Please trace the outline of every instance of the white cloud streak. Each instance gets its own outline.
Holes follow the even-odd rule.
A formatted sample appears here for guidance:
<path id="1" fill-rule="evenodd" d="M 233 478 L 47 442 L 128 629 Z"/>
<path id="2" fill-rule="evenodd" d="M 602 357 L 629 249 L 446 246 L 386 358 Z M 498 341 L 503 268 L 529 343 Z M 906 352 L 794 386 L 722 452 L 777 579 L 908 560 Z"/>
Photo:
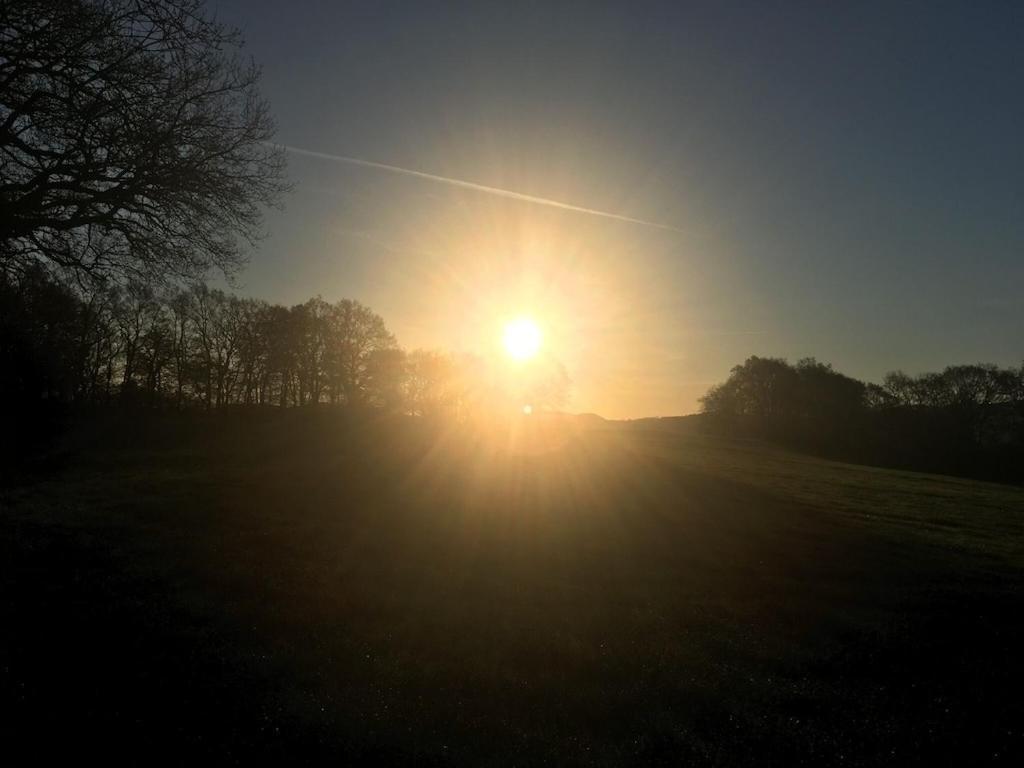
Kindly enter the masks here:
<path id="1" fill-rule="evenodd" d="M 357 158 L 314 151 L 287 145 L 280 145 L 289 153 L 398 174 L 474 191 L 529 203 L 653 228 L 682 233 L 681 229 L 670 225 L 636 218 L 610 212 L 584 207 L 536 196 L 462 180 Z"/>

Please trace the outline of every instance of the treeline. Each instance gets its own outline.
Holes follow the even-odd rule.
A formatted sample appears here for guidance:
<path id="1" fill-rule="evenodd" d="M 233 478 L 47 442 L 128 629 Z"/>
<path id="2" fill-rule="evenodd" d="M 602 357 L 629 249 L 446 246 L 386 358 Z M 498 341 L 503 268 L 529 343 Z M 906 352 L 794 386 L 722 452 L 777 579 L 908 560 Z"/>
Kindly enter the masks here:
<path id="1" fill-rule="evenodd" d="M 832 457 L 875 464 L 1006 481 L 1024 481 L 1024 368 L 1003 368 L 989 364 L 951 366 L 939 372 L 911 376 L 899 371 L 888 374 L 881 384 L 866 383 L 840 373 L 810 357 L 793 365 L 782 359 L 754 357 L 733 368 L 727 381 L 711 388 L 701 400 L 707 423 L 717 431 L 762 438 Z"/>
<path id="2" fill-rule="evenodd" d="M 16 278 L 0 277 L 0 394 L 7 405 L 22 409 L 41 404 L 78 406 L 129 405 L 141 407 L 213 410 L 236 405 L 291 407 L 320 403 L 380 409 L 419 415 L 460 414 L 486 400 L 491 404 L 502 397 L 539 406 L 559 405 L 569 383 L 561 366 L 540 366 L 529 380 L 515 382 L 519 389 L 499 391 L 480 360 L 427 350 L 403 351 L 381 317 L 357 301 L 346 299 L 331 303 L 317 297 L 291 307 L 235 296 L 202 284 L 159 290 L 141 282 L 79 288 L 35 268 Z"/>

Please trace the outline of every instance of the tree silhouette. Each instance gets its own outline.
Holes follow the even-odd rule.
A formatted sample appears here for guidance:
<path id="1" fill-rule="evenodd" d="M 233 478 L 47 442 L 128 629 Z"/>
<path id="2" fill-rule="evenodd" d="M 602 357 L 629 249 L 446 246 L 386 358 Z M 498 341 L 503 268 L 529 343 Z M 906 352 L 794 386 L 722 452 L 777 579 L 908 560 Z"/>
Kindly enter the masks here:
<path id="1" fill-rule="evenodd" d="M 328 377 L 331 383 L 333 401 L 343 398 L 345 403 L 352 405 L 364 404 L 367 396 L 367 387 L 371 378 L 371 364 L 375 357 L 384 351 L 396 348 L 397 343 L 381 317 L 357 301 L 344 299 L 331 307 L 329 315 L 329 336 Z"/>
<path id="2" fill-rule="evenodd" d="M 808 357 L 793 366 L 782 359 L 753 357 L 733 368 L 727 381 L 710 388 L 701 403 L 711 429 L 768 439 L 832 456 L 875 463 L 997 479 L 1024 480 L 1024 370 L 984 364 L 950 366 L 941 371 L 912 376 L 899 371 L 888 373 L 880 385 L 862 383 Z"/>
<path id="3" fill-rule="evenodd" d="M 420 349 L 410 352 L 407 356 L 405 371 L 405 403 L 410 413 L 417 415 L 431 417 L 440 415 L 457 409 L 461 396 L 461 384 L 464 377 L 458 362 L 451 356 L 437 351 Z"/>
<path id="4" fill-rule="evenodd" d="M 258 94 L 259 68 L 239 58 L 240 35 L 204 15 L 201 0 L 21 0 L 0 5 L 0 221 L 0 270 L 21 274 L 34 263 L 61 267 L 78 276 L 131 278 L 199 277 L 213 266 L 230 274 L 242 260 L 240 245 L 257 239 L 264 205 L 275 204 L 283 190 L 284 152 L 268 143 L 275 130 L 266 104 Z"/>

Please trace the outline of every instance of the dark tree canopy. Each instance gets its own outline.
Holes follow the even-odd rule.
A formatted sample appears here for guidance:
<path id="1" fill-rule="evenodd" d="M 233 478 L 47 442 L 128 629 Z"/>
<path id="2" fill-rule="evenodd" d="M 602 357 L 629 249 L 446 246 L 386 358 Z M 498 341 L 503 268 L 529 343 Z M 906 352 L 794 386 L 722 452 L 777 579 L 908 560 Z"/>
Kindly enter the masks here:
<path id="1" fill-rule="evenodd" d="M 1024 368 L 1002 368 L 989 364 L 958 365 L 913 377 L 899 371 L 889 373 L 881 385 L 858 382 L 809 357 L 792 366 L 783 359 L 753 357 L 733 368 L 727 381 L 712 387 L 701 400 L 706 420 L 713 429 L 768 439 L 832 456 L 879 464 L 1013 481 L 1024 481 Z"/>
<path id="2" fill-rule="evenodd" d="M 0 6 L 0 270 L 21 274 L 33 263 L 62 268 L 78 277 L 195 278 L 214 267 L 230 274 L 242 262 L 242 247 L 259 237 L 264 206 L 276 203 L 285 188 L 283 150 L 268 143 L 275 129 L 268 108 L 258 91 L 259 68 L 241 59 L 239 34 L 204 15 L 201 0 L 20 0 Z"/>

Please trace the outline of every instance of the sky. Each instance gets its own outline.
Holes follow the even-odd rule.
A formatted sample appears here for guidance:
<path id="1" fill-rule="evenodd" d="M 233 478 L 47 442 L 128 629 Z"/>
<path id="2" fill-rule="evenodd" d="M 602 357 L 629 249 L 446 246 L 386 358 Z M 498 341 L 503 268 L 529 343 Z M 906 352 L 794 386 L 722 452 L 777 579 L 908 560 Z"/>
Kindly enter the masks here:
<path id="1" fill-rule="evenodd" d="M 433 3 L 219 0 L 210 4 L 221 20 L 243 31 L 247 53 L 263 66 L 263 92 L 273 108 L 295 190 L 266 220 L 267 235 L 236 282 L 238 292 L 289 305 L 320 296 L 358 299 L 382 315 L 402 345 L 489 355 L 499 349 L 503 323 L 522 313 L 542 326 L 545 353 L 564 363 L 573 385 L 568 410 L 625 418 L 695 412 L 700 395 L 750 355 L 817 358 L 852 376 L 877 381 L 894 368 L 917 373 L 967 361 L 1020 365 L 1024 349 L 1024 3 L 783 3 L 585 2 Z"/>

